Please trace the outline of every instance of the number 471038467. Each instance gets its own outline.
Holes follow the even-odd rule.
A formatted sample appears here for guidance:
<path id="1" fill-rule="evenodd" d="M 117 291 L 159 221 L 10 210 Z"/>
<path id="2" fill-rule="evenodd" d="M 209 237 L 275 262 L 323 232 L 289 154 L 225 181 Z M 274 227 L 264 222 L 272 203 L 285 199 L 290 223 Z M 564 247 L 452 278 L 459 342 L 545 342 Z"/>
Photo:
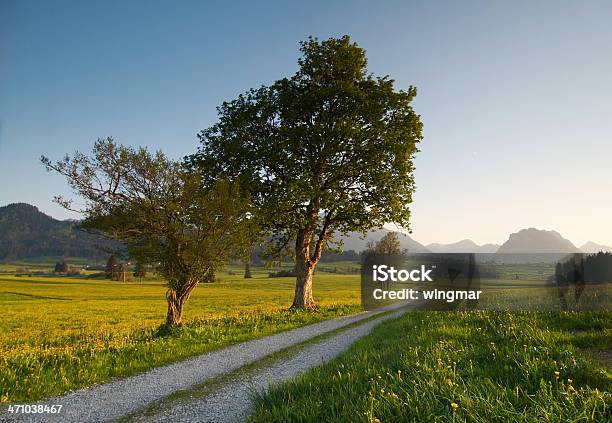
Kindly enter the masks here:
<path id="1" fill-rule="evenodd" d="M 57 414 L 61 412 L 63 405 L 59 404 L 55 405 L 31 404 L 12 404 L 8 406 L 7 412 L 17 414 L 21 413 L 26 414 Z"/>

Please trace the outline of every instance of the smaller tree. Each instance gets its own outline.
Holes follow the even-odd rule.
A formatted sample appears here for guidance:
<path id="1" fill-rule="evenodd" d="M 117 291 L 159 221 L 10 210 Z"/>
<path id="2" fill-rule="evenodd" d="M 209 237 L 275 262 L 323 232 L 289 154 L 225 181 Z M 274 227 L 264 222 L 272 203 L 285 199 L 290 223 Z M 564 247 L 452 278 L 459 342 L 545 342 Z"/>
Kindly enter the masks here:
<path id="1" fill-rule="evenodd" d="M 91 157 L 78 152 L 55 163 L 43 156 L 41 160 L 48 170 L 57 172 L 64 176 L 75 192 L 86 201 L 84 208 L 77 211 L 85 215 L 82 227 L 102 232 L 107 238 L 122 240 L 127 244 L 131 256 L 145 263 L 156 264 L 156 271 L 167 280 L 166 300 L 168 304 L 166 324 L 170 326 L 181 324 L 184 305 L 197 285 L 213 275 L 215 270 L 234 257 L 244 256 L 246 248 L 254 243 L 250 201 L 242 193 L 238 185 L 219 178 L 203 185 L 201 173 L 187 171 L 181 162 L 169 159 L 159 151 L 153 154 L 144 148 L 136 149 L 118 145 L 110 138 L 96 140 Z M 56 202 L 73 211 L 72 202 L 61 197 L 56 197 Z"/>
<path id="2" fill-rule="evenodd" d="M 138 278 L 141 279 L 145 277 L 146 277 L 146 268 L 144 264 L 141 260 L 137 260 L 135 266 L 135 267 L 133 275 Z"/>
<path id="3" fill-rule="evenodd" d="M 378 241 L 374 247 L 374 252 L 381 255 L 384 254 L 400 254 L 402 253 L 400 241 L 398 236 L 396 232 L 388 232 Z"/>
<path id="4" fill-rule="evenodd" d="M 121 262 L 118 267 L 116 280 L 123 282 L 127 282 L 127 265 L 125 262 Z"/>
<path id="5" fill-rule="evenodd" d="M 58 274 L 66 274 L 70 271 L 70 267 L 65 259 L 60 262 L 57 262 L 54 269 L 54 272 Z"/>
<path id="6" fill-rule="evenodd" d="M 250 267 L 250 263 L 247 261 L 245 264 L 245 270 L 244 277 L 245 279 L 250 278 L 252 278 L 252 275 Z"/>
<path id="7" fill-rule="evenodd" d="M 116 272 L 117 263 L 115 255 L 114 254 L 109 257 L 109 258 L 106 265 L 106 271 L 105 269 L 106 278 L 113 280 L 115 276 Z"/>

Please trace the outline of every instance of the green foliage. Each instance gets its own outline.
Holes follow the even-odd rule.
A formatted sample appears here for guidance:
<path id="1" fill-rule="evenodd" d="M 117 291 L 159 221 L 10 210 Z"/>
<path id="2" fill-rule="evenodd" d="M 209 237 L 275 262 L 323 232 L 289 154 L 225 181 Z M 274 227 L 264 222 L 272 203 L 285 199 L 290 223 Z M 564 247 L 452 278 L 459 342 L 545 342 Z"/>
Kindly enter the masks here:
<path id="1" fill-rule="evenodd" d="M 612 253 L 602 252 L 595 254 L 574 254 L 557 263 L 555 269 L 555 279 L 558 284 L 574 284 L 582 282 L 595 283 L 607 282 L 612 281 Z"/>
<path id="2" fill-rule="evenodd" d="M 374 247 L 373 252 L 376 254 L 385 255 L 401 254 L 402 252 L 400 242 L 397 233 L 393 232 L 388 232 L 378 241 Z"/>
<path id="3" fill-rule="evenodd" d="M 254 89 L 219 107 L 219 122 L 200 133 L 201 146 L 199 152 L 187 159 L 193 169 L 201 170 L 207 182 L 222 177 L 237 181 L 252 194 L 259 223 L 276 235 L 273 251 L 279 253 L 293 240 L 297 240 L 295 255 L 308 266 L 316 265 L 324 248 L 330 243 L 332 233 L 356 230 L 362 231 L 392 221 L 408 228 L 410 212 L 409 207 L 414 189 L 413 158 L 422 135 L 422 125 L 411 105 L 417 89 L 396 90 L 392 78 L 376 77 L 367 72 L 365 51 L 345 36 L 338 39 L 331 38 L 321 42 L 313 38 L 301 43 L 302 56 L 299 60 L 299 69 L 292 77 L 279 80 L 270 86 Z"/>
<path id="4" fill-rule="evenodd" d="M 203 187 L 200 173 L 186 171 L 180 163 L 169 159 L 159 151 L 153 154 L 143 148 L 135 149 L 116 144 L 111 138 L 96 140 L 91 157 L 78 152 L 55 163 L 43 156 L 42 161 L 48 170 L 55 171 L 66 177 L 70 187 L 87 202 L 81 211 L 85 216 L 83 227 L 100 231 L 108 237 L 126 242 L 132 256 L 143 262 L 155 264 L 157 272 L 167 280 L 168 322 L 172 324 L 180 323 L 183 307 L 196 285 L 235 255 L 241 254 L 251 242 L 250 202 L 241 192 L 237 183 L 219 179 Z M 58 196 L 55 201 L 67 208 L 71 208 L 72 202 Z M 121 279 L 125 281 L 125 269 L 121 269 Z"/>
<path id="5" fill-rule="evenodd" d="M 144 264 L 141 260 L 137 260 L 134 271 L 134 276 L 140 278 L 146 277 L 146 268 Z"/>
<path id="6" fill-rule="evenodd" d="M 550 422 L 569 421 L 602 422 L 609 421 L 612 379 L 610 373 L 580 351 L 570 331 L 581 328 L 608 350 L 612 347 L 610 312 L 576 313 L 418 312 L 414 312 L 395 320 L 384 323 L 369 336 L 361 340 L 336 360 L 272 389 L 257 399 L 253 422 L 319 421 L 352 422 L 432 422 L 449 421 L 482 423 L 497 422 Z"/>
<path id="7" fill-rule="evenodd" d="M 65 275 L 70 273 L 73 271 L 66 260 L 62 260 L 61 262 L 57 262 L 55 265 L 54 269 L 54 273 L 59 274 L 63 274 Z"/>
<path id="8" fill-rule="evenodd" d="M 137 150 L 114 143 L 111 138 L 96 141 L 91 157 L 80 153 L 55 163 L 43 157 L 43 162 L 47 168 L 66 176 L 69 184 L 87 202 L 85 209 L 80 210 L 85 216 L 83 227 L 99 230 L 109 237 L 126 241 L 130 247 L 132 255 L 150 263 L 159 263 L 158 271 L 167 278 L 171 287 L 183 280 L 192 278 L 201 279 L 212 266 L 222 263 L 233 253 L 232 248 L 240 248 L 249 206 L 237 185 L 219 180 L 202 189 L 200 175 L 184 171 L 180 164 L 167 158 L 160 152 L 152 154 L 143 148 Z M 66 207 L 71 207 L 72 202 L 59 197 L 57 201 Z"/>

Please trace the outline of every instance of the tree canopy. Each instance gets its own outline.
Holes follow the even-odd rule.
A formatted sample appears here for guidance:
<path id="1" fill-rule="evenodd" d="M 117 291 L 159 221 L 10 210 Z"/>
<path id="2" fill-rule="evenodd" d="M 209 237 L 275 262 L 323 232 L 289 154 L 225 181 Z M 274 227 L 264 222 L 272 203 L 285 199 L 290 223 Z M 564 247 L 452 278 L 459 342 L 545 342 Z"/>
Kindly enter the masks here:
<path id="1" fill-rule="evenodd" d="M 78 152 L 54 163 L 44 156 L 41 160 L 48 170 L 55 171 L 66 177 L 70 186 L 86 203 L 77 210 L 84 215 L 83 227 L 100 231 L 110 238 L 123 240 L 127 243 L 131 255 L 142 262 L 155 265 L 157 271 L 167 280 L 168 325 L 180 324 L 184 304 L 197 284 L 211 275 L 215 268 L 221 265 L 234 255 L 244 255 L 243 250 L 251 243 L 252 226 L 250 217 L 251 205 L 236 183 L 220 179 L 203 186 L 201 175 L 186 170 L 181 163 L 170 159 L 160 152 L 152 153 L 144 148 L 135 149 L 116 144 L 111 138 L 97 140 L 90 156 Z M 74 209 L 72 201 L 57 196 L 56 201 L 67 208 Z"/>
<path id="2" fill-rule="evenodd" d="M 292 77 L 280 79 L 271 85 L 251 90 L 218 107 L 219 122 L 199 134 L 201 145 L 197 154 L 189 157 L 188 162 L 195 171 L 201 172 L 207 184 L 220 177 L 239 182 L 249 192 L 256 207 L 256 217 L 259 223 L 275 236 L 275 252 L 293 243 L 297 277 L 294 307 L 313 307 L 312 275 L 324 249 L 333 242 L 333 233 L 365 230 L 393 221 L 408 229 L 410 214 L 409 206 L 415 188 L 413 159 L 422 136 L 422 125 L 411 105 L 417 89 L 396 90 L 394 82 L 389 76 L 376 77 L 368 73 L 365 51 L 345 36 L 321 41 L 311 38 L 301 43 L 302 56 L 298 61 L 299 69 Z"/>
<path id="3" fill-rule="evenodd" d="M 397 255 L 402 254 L 401 244 L 397 233 L 393 232 L 387 232 L 373 247 L 373 253 L 380 255 Z"/>

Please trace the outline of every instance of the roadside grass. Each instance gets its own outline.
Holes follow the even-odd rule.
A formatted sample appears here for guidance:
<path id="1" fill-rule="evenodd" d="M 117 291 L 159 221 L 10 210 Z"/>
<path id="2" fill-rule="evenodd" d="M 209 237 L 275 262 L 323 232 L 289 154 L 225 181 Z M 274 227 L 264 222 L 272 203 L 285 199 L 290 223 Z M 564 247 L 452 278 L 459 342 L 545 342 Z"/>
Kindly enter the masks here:
<path id="1" fill-rule="evenodd" d="M 611 373 L 582 350 L 586 348 L 607 351 L 612 350 L 612 321 L 610 312 L 506 312 L 474 311 L 470 312 L 415 312 L 382 324 L 371 334 L 359 341 L 348 351 L 333 361 L 255 397 L 256 407 L 251 422 L 442 422 L 609 422 L 612 416 Z"/>
<path id="2" fill-rule="evenodd" d="M 161 281 L 119 282 L 68 277 L 26 277 L 0 276 L 0 304 L 4 314 L 0 324 L 0 402 L 33 401 L 118 377 L 123 377 L 236 343 L 359 311 L 359 275 L 334 275 L 324 274 L 315 276 L 315 296 L 320 308 L 313 312 L 288 311 L 294 288 L 294 278 L 268 278 L 265 270 L 257 269 L 253 279 L 243 279 L 241 274 L 219 273 L 220 282 L 200 285 L 187 304 L 182 327 L 168 336 L 159 336 L 157 329 L 164 320 L 166 311 L 165 288 Z"/>
<path id="3" fill-rule="evenodd" d="M 146 407 L 119 419 L 120 422 L 132 422 L 154 420 L 154 417 L 164 413 L 178 404 L 186 405 L 213 393 L 225 385 L 247 378 L 260 370 L 291 358 L 297 354 L 303 349 L 368 322 L 379 318 L 394 311 L 384 311 L 347 325 L 321 334 L 307 340 L 272 353 L 260 359 L 231 371 L 204 381 L 188 389 L 177 391 L 154 404 Z"/>

